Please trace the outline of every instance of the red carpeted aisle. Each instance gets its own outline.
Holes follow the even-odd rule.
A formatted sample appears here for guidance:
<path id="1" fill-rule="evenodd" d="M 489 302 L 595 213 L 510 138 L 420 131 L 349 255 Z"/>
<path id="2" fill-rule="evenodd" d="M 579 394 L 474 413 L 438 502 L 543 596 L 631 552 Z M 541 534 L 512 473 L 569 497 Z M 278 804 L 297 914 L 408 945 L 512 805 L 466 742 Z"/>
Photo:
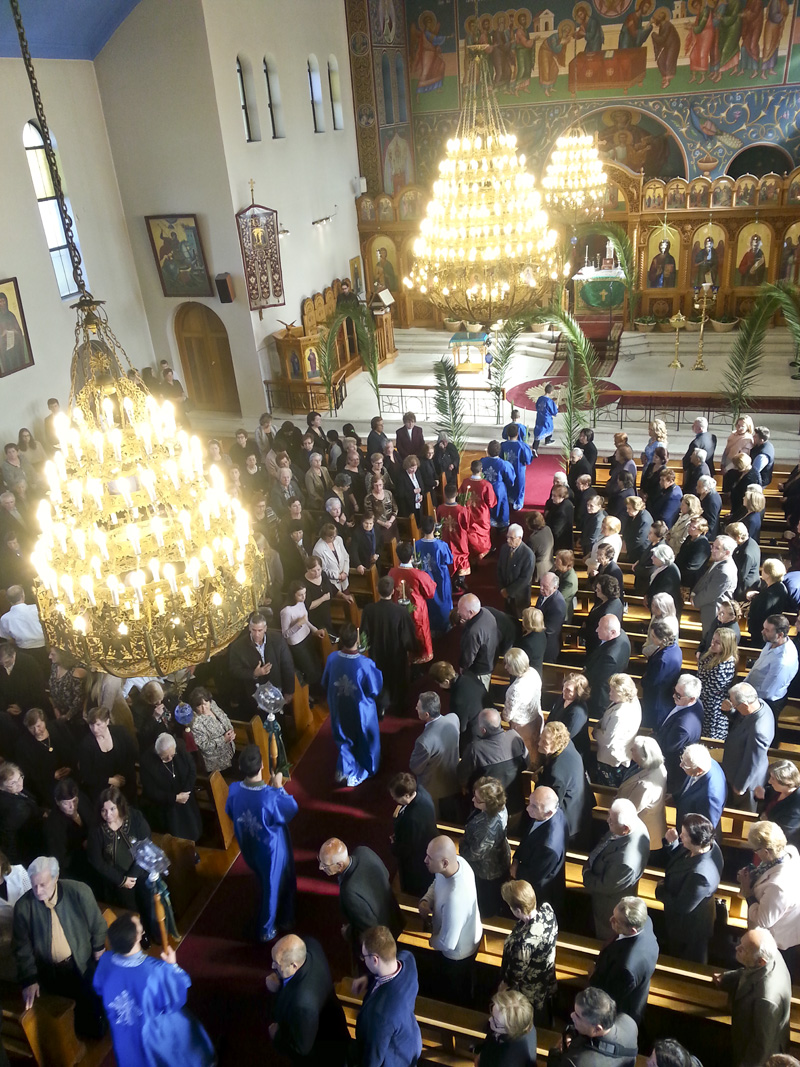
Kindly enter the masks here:
<path id="1" fill-rule="evenodd" d="M 527 467 L 526 478 L 524 510 L 541 510 L 549 497 L 555 472 L 564 469 L 561 456 L 556 454 L 541 454 Z"/>

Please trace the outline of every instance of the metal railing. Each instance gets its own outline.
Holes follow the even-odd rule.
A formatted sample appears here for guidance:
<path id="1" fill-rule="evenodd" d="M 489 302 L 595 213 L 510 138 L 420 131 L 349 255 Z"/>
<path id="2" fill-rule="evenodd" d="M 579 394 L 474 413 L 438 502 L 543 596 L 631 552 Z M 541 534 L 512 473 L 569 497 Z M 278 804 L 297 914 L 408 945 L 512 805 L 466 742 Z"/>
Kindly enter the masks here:
<path id="1" fill-rule="evenodd" d="M 684 425 L 690 425 L 699 416 L 705 417 L 711 425 L 730 428 L 732 423 L 730 403 L 727 398 L 719 394 L 695 393 L 672 394 L 668 392 L 650 393 L 606 388 L 600 392 L 596 423 L 601 424 L 618 424 L 621 429 L 624 424 L 639 423 L 646 425 L 658 417 L 678 430 Z M 760 411 L 775 413 L 794 413 L 797 409 L 797 397 L 759 397 L 747 409 L 754 414 Z"/>
<path id="2" fill-rule="evenodd" d="M 406 412 L 413 412 L 419 422 L 435 422 L 438 417 L 436 407 L 436 395 L 437 387 L 433 385 L 393 384 L 381 384 L 381 409 L 384 417 L 392 415 L 402 416 Z M 460 386 L 459 391 L 462 401 L 465 422 L 476 424 L 498 425 L 496 395 L 489 386 Z M 505 390 L 502 391 L 501 418 L 503 414 L 502 403 L 505 403 Z"/>

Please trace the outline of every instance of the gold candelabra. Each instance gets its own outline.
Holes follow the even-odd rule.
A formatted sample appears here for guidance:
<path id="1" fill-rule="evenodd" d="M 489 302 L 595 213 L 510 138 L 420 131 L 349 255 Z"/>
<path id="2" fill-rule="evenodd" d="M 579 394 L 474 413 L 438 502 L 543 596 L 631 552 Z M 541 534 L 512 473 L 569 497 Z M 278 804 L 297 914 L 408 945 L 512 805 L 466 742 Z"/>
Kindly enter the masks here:
<path id="1" fill-rule="evenodd" d="M 674 357 L 672 361 L 669 365 L 669 369 L 681 369 L 683 365 L 679 358 L 679 346 L 680 330 L 686 327 L 686 319 L 679 310 L 676 315 L 672 316 L 669 321 L 671 326 L 675 329 L 675 346 Z"/>
<path id="2" fill-rule="evenodd" d="M 705 365 L 703 360 L 704 330 L 707 319 L 707 309 L 711 300 L 716 302 L 718 287 L 709 282 L 705 282 L 698 286 L 694 286 L 694 305 L 700 312 L 701 317 L 697 358 L 692 369 L 696 371 L 704 371 L 708 369 Z"/>

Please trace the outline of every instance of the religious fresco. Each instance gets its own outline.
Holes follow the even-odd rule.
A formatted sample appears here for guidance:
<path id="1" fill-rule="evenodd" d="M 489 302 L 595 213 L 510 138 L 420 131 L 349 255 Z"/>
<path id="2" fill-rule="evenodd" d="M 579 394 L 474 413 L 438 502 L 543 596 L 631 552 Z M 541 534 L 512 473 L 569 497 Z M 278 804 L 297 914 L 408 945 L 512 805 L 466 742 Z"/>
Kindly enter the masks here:
<path id="1" fill-rule="evenodd" d="M 784 234 L 779 271 L 779 278 L 797 285 L 800 277 L 800 222 L 791 225 Z"/>
<path id="2" fill-rule="evenodd" d="M 724 264 L 726 237 L 725 231 L 717 224 L 708 223 L 696 230 L 692 238 L 691 265 L 692 274 L 691 283 L 695 287 L 709 282 L 715 286 L 720 286 Z"/>
<path id="3" fill-rule="evenodd" d="M 406 14 L 412 111 L 418 114 L 460 108 L 458 46 L 454 0 L 406 0 Z"/>
<path id="4" fill-rule="evenodd" d="M 668 289 L 676 288 L 680 284 L 678 278 L 678 266 L 680 262 L 680 235 L 672 229 L 666 235 L 661 228 L 650 234 L 647 253 L 648 267 L 647 275 L 648 283 L 647 287 L 653 289 L 663 288 Z"/>
<path id="5" fill-rule="evenodd" d="M 681 148 L 676 138 L 664 125 L 642 111 L 629 107 L 614 106 L 587 116 L 582 124 L 587 133 L 596 133 L 601 158 L 623 165 L 636 172 L 643 170 L 646 177 L 685 175 L 686 167 Z"/>
<path id="6" fill-rule="evenodd" d="M 738 236 L 734 258 L 732 284 L 736 286 L 757 287 L 767 280 L 767 271 L 771 250 L 771 229 L 763 223 L 753 223 L 743 227 Z"/>
<path id="7" fill-rule="evenodd" d="M 406 125 L 380 130 L 381 160 L 384 192 L 390 196 L 395 196 L 400 190 L 414 181 L 414 169 L 410 127 Z"/>
<path id="8" fill-rule="evenodd" d="M 400 288 L 400 273 L 397 249 L 394 241 L 389 237 L 379 233 L 367 243 L 367 265 L 368 283 L 372 286 L 377 281 L 379 289 L 387 289 L 396 294 Z"/>

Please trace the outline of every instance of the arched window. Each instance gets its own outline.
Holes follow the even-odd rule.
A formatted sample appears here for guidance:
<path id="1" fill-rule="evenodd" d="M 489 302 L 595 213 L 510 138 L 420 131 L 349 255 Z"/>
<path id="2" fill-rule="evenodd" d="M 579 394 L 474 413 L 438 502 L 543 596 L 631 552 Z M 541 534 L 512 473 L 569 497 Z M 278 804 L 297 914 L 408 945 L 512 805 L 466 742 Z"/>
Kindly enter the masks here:
<path id="1" fill-rule="evenodd" d="M 343 120 L 343 112 L 341 96 L 341 88 L 338 61 L 332 53 L 328 58 L 328 78 L 334 130 L 342 130 L 344 125 Z"/>
<path id="2" fill-rule="evenodd" d="M 273 139 L 285 138 L 285 133 L 282 100 L 279 79 L 274 57 L 268 54 L 263 61 Z"/>
<path id="3" fill-rule="evenodd" d="M 401 55 L 398 51 L 395 58 L 395 69 L 398 98 L 398 121 L 404 123 L 408 121 L 407 112 L 407 103 L 405 77 L 404 63 Z"/>
<path id="4" fill-rule="evenodd" d="M 384 101 L 385 117 L 386 124 L 394 124 L 394 107 L 389 58 L 384 51 L 381 60 L 382 84 Z"/>
<path id="5" fill-rule="evenodd" d="M 307 64 L 310 99 L 315 134 L 325 132 L 325 126 L 319 64 L 317 58 L 313 54 L 308 57 Z"/>
<path id="6" fill-rule="evenodd" d="M 236 64 L 236 69 L 244 129 L 247 142 L 255 142 L 261 140 L 257 112 L 254 102 L 254 88 L 252 80 L 252 70 L 248 60 L 237 55 Z"/>
<path id="7" fill-rule="evenodd" d="M 34 122 L 27 122 L 23 131 L 23 142 L 48 246 L 61 297 L 66 298 L 74 297 L 78 292 L 72 273 L 73 269 L 68 250 L 63 216 L 56 196 L 50 167 L 46 155 L 42 134 Z M 67 200 L 67 207 L 73 219 L 72 230 L 75 244 L 80 248 L 76 226 Z M 64 188 L 63 176 L 59 168 L 59 175 Z"/>

